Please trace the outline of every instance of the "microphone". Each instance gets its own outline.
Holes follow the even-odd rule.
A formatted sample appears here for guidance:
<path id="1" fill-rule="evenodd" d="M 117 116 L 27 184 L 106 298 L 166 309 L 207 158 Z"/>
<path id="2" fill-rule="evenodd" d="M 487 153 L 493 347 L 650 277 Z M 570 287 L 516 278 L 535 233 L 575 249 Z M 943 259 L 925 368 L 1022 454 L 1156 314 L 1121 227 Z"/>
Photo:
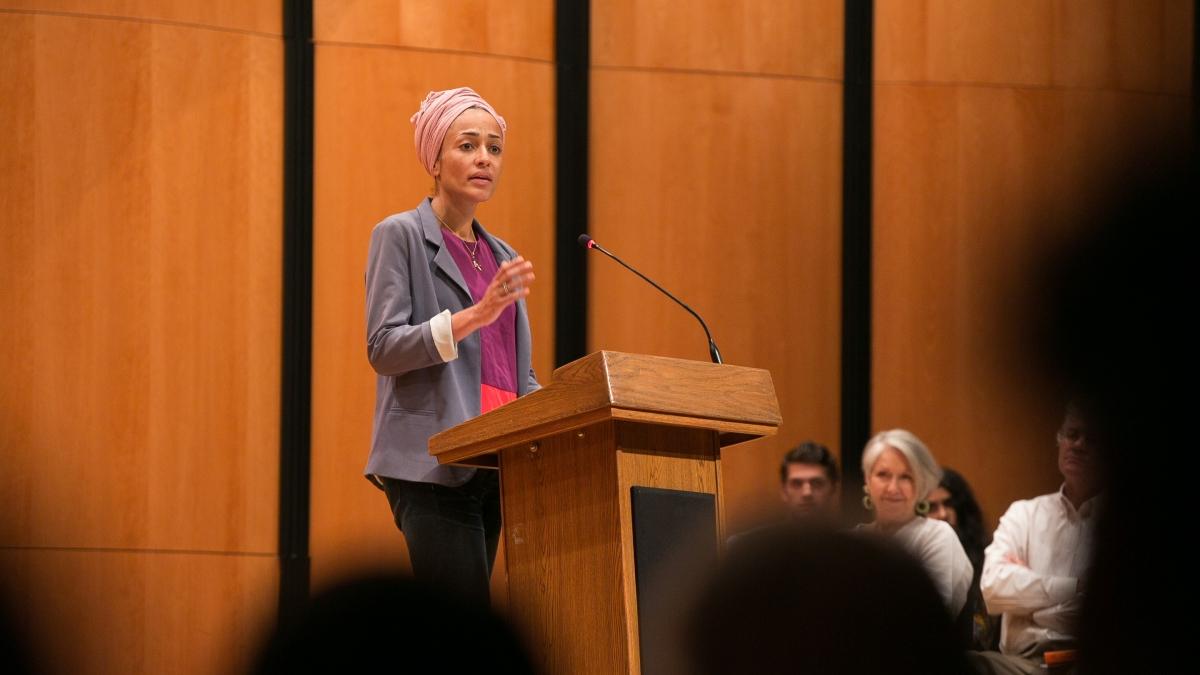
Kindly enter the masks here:
<path id="1" fill-rule="evenodd" d="M 626 263 L 618 257 L 601 246 L 586 233 L 578 236 L 578 243 L 587 249 L 595 249 L 612 259 L 647 282 L 681 306 L 688 312 L 697 319 L 705 332 L 708 342 L 710 357 L 714 364 L 723 364 L 719 350 L 704 320 L 691 308 L 658 284 Z"/>

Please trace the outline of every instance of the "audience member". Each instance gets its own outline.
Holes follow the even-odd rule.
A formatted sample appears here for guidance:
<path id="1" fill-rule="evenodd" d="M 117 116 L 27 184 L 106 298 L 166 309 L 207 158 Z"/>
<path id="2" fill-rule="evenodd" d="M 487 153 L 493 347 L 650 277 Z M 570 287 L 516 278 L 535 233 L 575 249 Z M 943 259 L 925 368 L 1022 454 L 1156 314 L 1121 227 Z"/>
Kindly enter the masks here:
<path id="1" fill-rule="evenodd" d="M 806 441 L 787 451 L 780 468 L 781 483 L 780 494 L 790 517 L 797 519 L 820 518 L 829 518 L 836 513 L 839 482 L 839 473 L 837 461 L 827 447 L 813 441 Z"/>
<path id="2" fill-rule="evenodd" d="M 1079 631 L 1079 672 L 1084 674 L 1185 672 L 1194 668 L 1188 647 L 1193 623 L 1186 619 L 1192 605 L 1186 577 L 1188 529 L 1184 524 L 1194 502 L 1186 481 L 1177 485 L 1169 479 L 1190 476 L 1194 455 L 1176 422 L 1190 419 L 1195 397 L 1184 393 L 1196 371 L 1196 339 L 1183 325 L 1195 295 L 1193 238 L 1200 215 L 1200 181 L 1193 138 L 1171 139 L 1167 147 L 1193 152 L 1181 162 L 1125 158 L 1106 193 L 1116 202 L 1098 203 L 1088 231 L 1045 262 L 1045 274 L 1037 284 L 1040 315 L 1022 317 L 1022 323 L 1040 330 L 1040 360 L 1030 360 L 1055 377 L 1052 386 L 1083 393 L 1094 416 L 1088 424 L 1103 426 L 1098 452 L 1106 467 L 1104 506 L 1097 517 L 1093 566 L 1088 574 Z"/>
<path id="3" fill-rule="evenodd" d="M 967 666 L 955 642 L 951 621 L 933 584 L 918 562 L 888 539 L 863 537 L 814 525 L 760 530 L 746 534 L 726 558 L 710 586 L 700 594 L 687 631 L 689 674 L 707 675 L 819 673 L 823 675 L 877 674 L 906 675 L 962 674 Z"/>
<path id="4" fill-rule="evenodd" d="M 1045 652 L 1076 647 L 1078 621 L 1091 554 L 1094 531 L 1102 487 L 1100 465 L 1093 428 L 1089 426 L 1085 412 L 1077 404 L 1071 404 L 1057 436 L 1059 470 L 1065 480 L 1061 489 L 1054 493 L 1013 503 L 1002 518 L 991 545 L 987 547 L 980 584 L 989 611 L 1002 615 L 1000 652 L 978 652 L 973 655 L 982 671 L 993 673 L 1038 673 Z"/>
<path id="5" fill-rule="evenodd" d="M 468 598 L 437 587 L 397 575 L 379 575 L 349 581 L 316 595 L 299 615 L 284 622 L 265 647 L 255 668 L 256 675 L 310 672 L 381 672 L 414 673 L 439 672 L 533 674 L 531 662 L 511 629 L 488 608 Z"/>
<path id="6" fill-rule="evenodd" d="M 952 616 L 957 616 L 964 606 L 973 573 L 973 569 L 954 530 L 945 522 L 926 518 L 930 505 L 924 498 L 941 478 L 941 469 L 926 446 L 911 432 L 899 428 L 879 433 L 868 442 L 863 452 L 862 467 L 866 482 L 864 506 L 875 513 L 875 521 L 859 528 L 894 538 L 924 565 Z"/>
<path id="7" fill-rule="evenodd" d="M 955 531 L 973 568 L 974 572 L 966 603 L 956 623 L 963 643 L 967 648 L 979 650 L 996 649 L 999 637 L 999 618 L 988 614 L 979 586 L 979 582 L 984 560 L 984 550 L 990 540 L 984 524 L 983 514 L 971 488 L 963 476 L 951 468 L 942 467 L 943 474 L 938 486 L 927 497 L 930 507 L 928 518 L 946 521 Z"/>

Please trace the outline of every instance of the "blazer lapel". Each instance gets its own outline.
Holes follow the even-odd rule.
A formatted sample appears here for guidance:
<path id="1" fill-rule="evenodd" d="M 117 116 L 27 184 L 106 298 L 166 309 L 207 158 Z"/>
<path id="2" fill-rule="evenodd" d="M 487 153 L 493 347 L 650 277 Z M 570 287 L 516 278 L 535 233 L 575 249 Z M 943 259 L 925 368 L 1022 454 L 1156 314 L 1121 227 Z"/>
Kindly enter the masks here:
<path id="1" fill-rule="evenodd" d="M 485 230 L 482 225 L 477 222 L 475 222 L 484 239 L 492 250 L 498 264 L 512 259 L 515 257 L 513 253 Z M 525 299 L 520 299 L 515 304 L 517 314 L 518 326 L 527 321 L 527 308 Z M 518 342 L 518 354 L 520 354 L 522 346 L 520 343 L 522 337 L 519 330 L 517 338 Z"/>
<path id="2" fill-rule="evenodd" d="M 490 235 L 483 226 L 476 221 L 475 224 L 482 235 L 484 239 L 492 250 L 495 258 L 498 264 L 511 259 L 512 257 L 508 251 L 498 243 L 496 239 Z"/>
<path id="3" fill-rule="evenodd" d="M 426 241 L 435 247 L 435 254 L 433 258 L 434 265 L 461 290 L 468 300 L 468 304 L 472 304 L 471 295 L 460 270 L 449 252 L 445 246 L 440 225 L 432 210 L 428 197 L 417 208 Z"/>

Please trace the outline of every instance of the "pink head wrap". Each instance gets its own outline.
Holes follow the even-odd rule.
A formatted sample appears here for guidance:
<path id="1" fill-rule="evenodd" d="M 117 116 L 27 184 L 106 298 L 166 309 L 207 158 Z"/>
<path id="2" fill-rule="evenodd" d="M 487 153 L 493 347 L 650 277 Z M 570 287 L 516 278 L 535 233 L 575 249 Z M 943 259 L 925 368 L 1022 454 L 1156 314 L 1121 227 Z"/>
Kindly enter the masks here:
<path id="1" fill-rule="evenodd" d="M 506 131 L 506 122 L 487 102 L 471 89 L 466 86 L 442 91 L 430 91 L 418 110 L 409 120 L 414 124 L 414 140 L 419 160 L 431 176 L 446 134 L 453 121 L 469 108 L 480 108 L 492 115 L 500 126 L 502 138 Z"/>

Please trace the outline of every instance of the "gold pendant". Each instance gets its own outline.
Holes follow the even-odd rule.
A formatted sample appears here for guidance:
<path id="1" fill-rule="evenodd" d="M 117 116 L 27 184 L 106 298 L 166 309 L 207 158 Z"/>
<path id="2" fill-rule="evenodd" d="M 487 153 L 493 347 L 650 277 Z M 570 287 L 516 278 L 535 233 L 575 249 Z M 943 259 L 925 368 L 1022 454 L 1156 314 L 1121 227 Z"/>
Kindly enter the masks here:
<path id="1" fill-rule="evenodd" d="M 482 266 L 480 264 L 477 260 L 473 259 L 472 258 L 472 263 L 475 269 L 478 271 L 482 272 L 483 270 Z"/>

